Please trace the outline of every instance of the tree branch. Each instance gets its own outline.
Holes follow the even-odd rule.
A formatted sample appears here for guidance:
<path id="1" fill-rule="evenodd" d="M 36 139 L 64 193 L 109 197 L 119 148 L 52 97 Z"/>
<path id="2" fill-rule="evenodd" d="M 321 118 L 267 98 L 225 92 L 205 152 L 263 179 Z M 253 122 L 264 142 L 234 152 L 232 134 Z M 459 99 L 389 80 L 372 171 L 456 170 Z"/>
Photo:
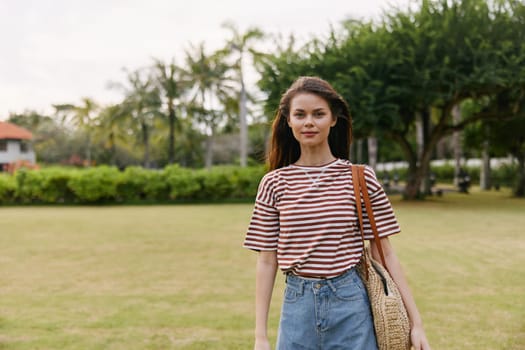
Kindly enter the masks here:
<path id="1" fill-rule="evenodd" d="M 450 133 L 456 131 L 460 131 L 464 129 L 468 125 L 477 121 L 484 120 L 493 120 L 506 121 L 523 116 L 525 116 L 525 110 L 518 113 L 513 113 L 511 112 L 507 113 L 503 113 L 499 111 L 495 111 L 485 112 L 487 111 L 475 114 L 470 117 L 465 119 L 458 124 L 454 125 L 445 125 L 444 127 L 445 133 Z"/>

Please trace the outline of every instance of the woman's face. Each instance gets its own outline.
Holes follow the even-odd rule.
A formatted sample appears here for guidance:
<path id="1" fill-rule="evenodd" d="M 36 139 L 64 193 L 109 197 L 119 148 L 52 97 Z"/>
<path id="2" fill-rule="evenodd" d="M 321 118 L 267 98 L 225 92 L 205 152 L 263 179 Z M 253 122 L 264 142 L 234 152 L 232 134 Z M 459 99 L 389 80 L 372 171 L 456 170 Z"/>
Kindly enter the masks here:
<path id="1" fill-rule="evenodd" d="M 290 115 L 288 119 L 288 124 L 292 131 L 294 136 L 302 147 L 314 147 L 324 145 L 328 145 L 328 137 L 331 127 L 336 124 L 336 120 L 332 115 L 330 108 L 326 100 L 316 94 L 310 93 L 299 93 L 290 101 Z"/>

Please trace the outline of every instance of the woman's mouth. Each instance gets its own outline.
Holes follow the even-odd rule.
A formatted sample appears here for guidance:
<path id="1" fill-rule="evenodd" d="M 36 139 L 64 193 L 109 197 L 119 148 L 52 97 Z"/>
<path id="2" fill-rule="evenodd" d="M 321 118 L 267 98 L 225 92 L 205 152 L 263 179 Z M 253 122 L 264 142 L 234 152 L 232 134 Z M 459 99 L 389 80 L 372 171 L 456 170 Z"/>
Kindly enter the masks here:
<path id="1" fill-rule="evenodd" d="M 303 135 L 307 137 L 312 137 L 316 135 L 318 133 L 314 132 L 302 132 Z"/>

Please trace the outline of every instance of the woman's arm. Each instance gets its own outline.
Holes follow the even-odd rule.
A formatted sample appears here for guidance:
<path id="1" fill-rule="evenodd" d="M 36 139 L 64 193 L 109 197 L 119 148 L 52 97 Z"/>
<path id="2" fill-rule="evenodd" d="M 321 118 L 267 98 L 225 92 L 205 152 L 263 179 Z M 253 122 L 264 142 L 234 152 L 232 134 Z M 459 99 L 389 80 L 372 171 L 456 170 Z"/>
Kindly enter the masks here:
<path id="1" fill-rule="evenodd" d="M 387 266 L 386 267 L 399 289 L 410 320 L 411 332 L 411 342 L 415 350 L 431 350 L 424 331 L 421 317 L 401 266 L 399 261 L 387 237 L 384 238 L 381 238 L 381 243 Z M 381 261 L 378 249 L 374 241 L 372 239 L 370 242 L 372 257 L 377 261 Z"/>
<path id="2" fill-rule="evenodd" d="M 255 335 L 255 350 L 269 350 L 270 346 L 267 334 L 267 326 L 270 303 L 274 286 L 277 267 L 277 258 L 276 251 L 261 251 L 258 256 L 256 270 L 256 302 Z"/>

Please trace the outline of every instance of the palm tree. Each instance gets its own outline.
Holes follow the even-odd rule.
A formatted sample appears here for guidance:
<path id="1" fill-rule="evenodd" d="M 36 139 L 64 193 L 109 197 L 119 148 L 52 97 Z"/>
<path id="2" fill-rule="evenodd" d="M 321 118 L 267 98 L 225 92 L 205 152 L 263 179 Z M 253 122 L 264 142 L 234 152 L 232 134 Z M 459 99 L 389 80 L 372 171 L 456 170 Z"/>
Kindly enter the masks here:
<path id="1" fill-rule="evenodd" d="M 77 130 L 85 133 L 86 137 L 86 152 L 85 156 L 87 164 L 91 166 L 91 158 L 92 136 L 95 127 L 96 119 L 100 110 L 100 106 L 92 99 L 85 97 L 82 100 L 82 104 L 78 105 L 67 104 L 53 105 L 55 109 L 56 114 L 60 116 L 62 123 L 69 127 L 73 127 Z"/>
<path id="2" fill-rule="evenodd" d="M 182 69 L 177 66 L 173 60 L 167 64 L 156 58 L 154 67 L 155 71 L 155 79 L 164 96 L 168 112 L 169 135 L 168 156 L 168 163 L 173 165 L 175 157 L 175 126 L 177 122 L 176 111 L 180 99 L 187 85 L 182 78 Z"/>
<path id="3" fill-rule="evenodd" d="M 121 143 L 125 142 L 125 136 L 123 123 L 129 115 L 125 107 L 120 104 L 116 104 L 105 107 L 100 113 L 97 123 L 95 138 L 96 137 L 103 142 L 104 148 L 109 148 L 111 165 L 117 165 L 117 141 Z"/>
<path id="4" fill-rule="evenodd" d="M 242 34 L 233 22 L 224 22 L 223 27 L 229 30 L 231 35 L 224 50 L 234 57 L 234 61 L 233 68 L 236 73 L 238 82 L 240 84 L 239 101 L 239 118 L 240 140 L 240 164 L 243 168 L 247 165 L 248 143 L 247 105 L 247 92 L 245 86 L 245 74 L 244 67 L 246 55 L 251 55 L 252 62 L 262 55 L 262 54 L 253 48 L 253 43 L 259 41 L 264 38 L 264 33 L 260 30 L 256 28 L 250 28 Z"/>
<path id="5" fill-rule="evenodd" d="M 161 115 L 160 111 L 161 103 L 160 92 L 157 86 L 155 86 L 153 79 L 149 76 L 144 76 L 142 70 L 138 70 L 128 73 L 128 81 L 129 87 L 123 87 L 125 92 L 125 98 L 122 104 L 124 111 L 128 113 L 131 118 L 132 123 L 139 127 L 140 138 L 144 148 L 143 167 L 150 168 L 150 135 L 153 124 L 155 118 Z"/>
<path id="6" fill-rule="evenodd" d="M 223 111 L 218 108 L 225 96 L 229 96 L 234 88 L 228 84 L 231 80 L 227 75 L 230 67 L 224 62 L 224 52 L 220 50 L 208 55 L 205 50 L 204 43 L 201 43 L 197 46 L 191 46 L 191 50 L 186 51 L 186 62 L 187 70 L 185 73 L 188 79 L 191 83 L 191 87 L 188 91 L 189 98 L 188 109 L 194 117 L 195 123 L 204 126 L 204 132 L 207 138 L 205 164 L 208 169 L 213 165 L 213 150 L 214 136 L 224 116 Z"/>

